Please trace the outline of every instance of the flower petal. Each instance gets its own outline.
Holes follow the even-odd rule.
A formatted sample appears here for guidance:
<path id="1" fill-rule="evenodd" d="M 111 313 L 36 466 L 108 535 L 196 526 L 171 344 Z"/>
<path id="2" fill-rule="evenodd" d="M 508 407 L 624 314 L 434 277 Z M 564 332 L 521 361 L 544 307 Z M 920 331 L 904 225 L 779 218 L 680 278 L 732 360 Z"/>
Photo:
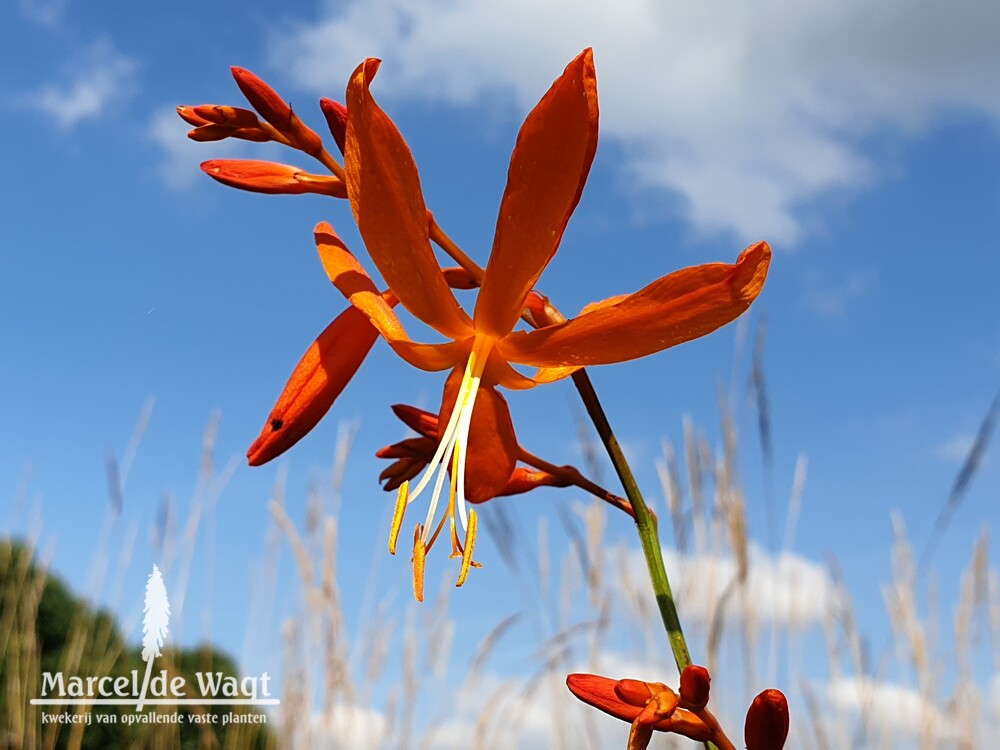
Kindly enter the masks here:
<path id="1" fill-rule="evenodd" d="M 745 311 L 759 294 L 765 281 L 772 252 L 766 242 L 759 242 L 745 250 L 734 265 L 715 263 L 683 269 L 661 278 L 639 291 L 612 305 L 598 307 L 572 320 L 533 331 L 511 333 L 497 344 L 497 350 L 510 361 L 545 368 L 615 363 L 641 357 L 707 334 L 732 321 Z"/>
<path id="2" fill-rule="evenodd" d="M 250 466 L 261 465 L 282 454 L 309 432 L 326 413 L 357 371 L 378 337 L 378 333 L 360 310 L 350 307 L 342 313 L 326 328 L 309 348 L 294 370 L 260 434 L 250 447 L 247 456 Z"/>
<path id="3" fill-rule="evenodd" d="M 373 260 L 386 282 L 413 315 L 450 338 L 461 338 L 470 334 L 471 320 L 458 304 L 448 287 L 430 244 L 427 215 L 416 167 L 409 149 L 395 125 L 378 106 L 370 94 L 369 85 L 379 66 L 379 61 L 370 58 L 357 68 L 350 80 L 347 91 L 347 123 L 345 166 L 349 198 L 360 233 Z"/>
<path id="4" fill-rule="evenodd" d="M 422 344 L 411 341 L 398 318 L 379 292 L 370 278 L 328 223 L 322 221 L 314 230 L 317 248 L 325 270 L 331 281 L 348 300 L 367 317 L 378 332 L 402 358 L 415 367 L 431 371 L 439 371 L 453 367 L 468 353 L 471 340 L 453 341 L 442 344 Z"/>
<path id="5" fill-rule="evenodd" d="M 511 417 L 504 397 L 493 387 L 480 387 L 476 398 L 471 420 L 465 465 L 465 483 L 466 501 L 473 503 L 481 503 L 500 495 L 510 480 L 516 464 L 518 448 Z M 446 381 L 439 420 L 439 430 L 448 424 L 457 397 L 463 374 L 461 368 L 456 368 Z"/>
<path id="6" fill-rule="evenodd" d="M 528 116 L 519 134 L 510 163 L 507 183 L 500 209 L 492 252 L 476 307 L 475 320 L 477 331 L 498 338 L 510 332 L 516 323 L 526 296 L 557 249 L 568 221 L 579 200 L 597 147 L 598 129 L 598 106 L 595 73 L 591 49 L 587 49 L 572 61 Z"/>

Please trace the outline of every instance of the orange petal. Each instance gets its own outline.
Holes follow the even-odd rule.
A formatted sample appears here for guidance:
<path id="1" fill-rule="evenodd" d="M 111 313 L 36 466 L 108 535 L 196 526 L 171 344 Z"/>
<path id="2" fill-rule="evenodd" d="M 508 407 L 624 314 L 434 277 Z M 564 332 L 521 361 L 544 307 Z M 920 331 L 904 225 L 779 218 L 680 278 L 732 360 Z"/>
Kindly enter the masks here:
<path id="1" fill-rule="evenodd" d="M 411 341 L 398 318 L 379 292 L 371 279 L 329 224 L 322 221 L 315 229 L 315 238 L 319 254 L 325 270 L 331 281 L 346 298 L 369 319 L 374 327 L 403 359 L 414 366 L 424 370 L 439 371 L 453 367 L 467 354 L 472 341 L 454 341 L 441 344 L 422 344 Z"/>
<path id="2" fill-rule="evenodd" d="M 528 332 L 513 332 L 498 343 L 497 348 L 509 361 L 541 367 L 608 364 L 638 358 L 707 334 L 732 321 L 747 309 L 760 292 L 765 281 L 772 252 L 766 242 L 760 242 L 745 249 L 734 265 L 716 263 L 683 269 L 662 278 L 613 305 L 601 306 L 567 322 Z"/>
<path id="3" fill-rule="evenodd" d="M 410 428 L 422 436 L 437 438 L 439 421 L 438 415 L 415 407 L 403 404 L 396 404 L 391 407 L 395 415 Z"/>
<path id="4" fill-rule="evenodd" d="M 223 184 L 252 192 L 271 194 L 292 194 L 315 193 L 328 195 L 341 198 L 347 198 L 346 187 L 342 181 L 335 176 L 310 174 L 297 167 L 267 161 L 219 159 L 206 161 L 201 164 L 202 170 L 211 177 Z M 195 132 L 203 130 L 199 128 Z"/>
<path id="5" fill-rule="evenodd" d="M 485 502 L 501 494 L 511 477 L 515 467 L 518 450 L 517 442 L 508 407 L 502 395 L 492 387 L 480 387 L 475 403 L 470 426 L 465 469 L 466 500 L 473 503 Z M 454 407 L 463 374 L 462 369 L 456 368 L 446 381 L 438 423 L 441 430 L 447 425 Z"/>
<path id="6" fill-rule="evenodd" d="M 471 320 L 458 304 L 448 287 L 430 244 L 427 214 L 416 167 L 409 149 L 396 127 L 371 96 L 369 88 L 380 62 L 370 58 L 357 68 L 350 80 L 347 91 L 348 118 L 345 157 L 345 165 L 348 193 L 359 230 L 377 268 L 404 306 L 415 316 L 449 338 L 462 338 L 471 334 Z"/>
<path id="7" fill-rule="evenodd" d="M 476 307 L 475 320 L 477 331 L 499 338 L 512 330 L 520 314 L 525 298 L 556 251 L 567 223 L 580 198 L 597 147 L 598 131 L 598 103 L 592 51 L 587 49 L 571 62 L 527 118 L 519 133 L 510 164 L 507 183 L 500 209 L 492 252 Z"/>
<path id="8" fill-rule="evenodd" d="M 326 413 L 354 375 L 377 339 L 377 332 L 362 312 L 352 306 L 338 316 L 320 335 L 307 351 L 294 370 L 260 434 L 249 449 L 247 456 L 250 465 L 255 466 L 266 463 L 286 451 L 312 429 Z"/>

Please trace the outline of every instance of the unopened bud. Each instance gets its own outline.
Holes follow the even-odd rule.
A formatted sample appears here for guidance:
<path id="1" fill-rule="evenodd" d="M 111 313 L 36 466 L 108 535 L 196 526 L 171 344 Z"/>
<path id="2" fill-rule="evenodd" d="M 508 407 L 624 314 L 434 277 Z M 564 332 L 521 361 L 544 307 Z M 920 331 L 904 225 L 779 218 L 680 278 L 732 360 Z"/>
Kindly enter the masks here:
<path id="1" fill-rule="evenodd" d="M 320 107 L 326 119 L 328 127 L 342 155 L 345 149 L 347 118 L 347 110 L 344 105 L 329 98 L 322 98 L 320 101 Z"/>
<path id="2" fill-rule="evenodd" d="M 283 133 L 287 130 L 291 114 L 291 107 L 267 84 L 257 76 L 248 70 L 234 66 L 230 69 L 239 88 L 253 108 L 270 124 Z"/>
<path id="3" fill-rule="evenodd" d="M 707 669 L 698 665 L 689 665 L 683 671 L 680 678 L 680 691 L 682 706 L 694 710 L 698 710 L 705 707 L 709 700 L 711 678 Z"/>
<path id="4" fill-rule="evenodd" d="M 255 113 L 247 109 L 222 105 L 198 105 L 192 108 L 195 115 L 211 123 L 228 126 L 232 128 L 256 128 L 260 127 L 260 121 Z"/>
<path id="5" fill-rule="evenodd" d="M 313 175 L 293 166 L 264 161 L 250 160 L 210 160 L 202 163 L 201 167 L 209 176 L 226 185 L 254 192 L 270 194 L 291 194 L 314 193 L 329 195 L 346 199 L 346 187 L 342 181 L 332 176 Z"/>
<path id="6" fill-rule="evenodd" d="M 787 700 L 780 690 L 769 689 L 760 693 L 753 701 L 747 713 L 745 727 L 745 741 L 747 750 L 782 750 L 789 730 L 789 717 Z"/>

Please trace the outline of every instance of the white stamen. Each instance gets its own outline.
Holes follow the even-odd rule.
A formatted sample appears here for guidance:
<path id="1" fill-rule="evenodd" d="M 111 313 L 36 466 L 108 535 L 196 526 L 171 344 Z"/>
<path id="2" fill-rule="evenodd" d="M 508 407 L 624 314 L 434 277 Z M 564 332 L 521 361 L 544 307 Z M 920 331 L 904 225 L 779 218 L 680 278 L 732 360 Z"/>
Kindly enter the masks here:
<path id="1" fill-rule="evenodd" d="M 435 530 L 434 520 L 449 466 L 449 460 L 454 453 L 457 457 L 456 468 L 457 474 L 456 501 L 463 530 L 467 530 L 468 526 L 465 497 L 465 461 L 472 414 L 482 375 L 492 340 L 477 338 L 469 357 L 450 418 L 433 457 L 416 487 L 410 492 L 408 503 L 413 501 L 428 485 L 433 475 L 437 472 L 423 532 L 425 545 Z"/>

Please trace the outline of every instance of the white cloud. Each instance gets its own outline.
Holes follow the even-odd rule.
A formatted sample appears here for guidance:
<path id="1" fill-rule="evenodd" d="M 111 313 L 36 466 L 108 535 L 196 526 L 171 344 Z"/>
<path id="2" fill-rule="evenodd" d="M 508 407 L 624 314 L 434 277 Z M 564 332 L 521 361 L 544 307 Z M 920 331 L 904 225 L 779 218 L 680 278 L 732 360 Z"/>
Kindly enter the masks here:
<path id="1" fill-rule="evenodd" d="M 907 0 L 820 2 L 757 0 L 748 3 L 623 0 L 614 4 L 565 0 L 479 0 L 473 3 L 432 0 L 328 0 L 321 16 L 286 29 L 274 39 L 274 57 L 305 89 L 339 96 L 352 69 L 366 56 L 381 56 L 387 64 L 376 86 L 381 97 L 435 97 L 464 105 L 516 101 L 518 111 L 527 111 L 571 57 L 588 44 L 595 48 L 601 94 L 603 136 L 622 146 L 624 175 L 640 187 L 674 190 L 682 199 L 683 214 L 700 232 L 730 231 L 747 241 L 765 236 L 775 242 L 794 242 L 804 232 L 799 208 L 831 191 L 862 188 L 878 174 L 860 144 L 864 137 L 876 132 L 918 133 L 945 112 L 980 115 L 1000 121 L 1000 89 L 994 81 L 1000 55 L 994 32 L 1000 25 L 1000 5 L 983 0 L 914 4 Z"/>
<path id="2" fill-rule="evenodd" d="M 136 79 L 139 66 L 137 61 L 118 52 L 108 40 L 101 39 L 95 42 L 69 66 L 68 72 L 63 81 L 57 84 L 48 84 L 25 100 L 28 107 L 40 111 L 49 117 L 62 129 L 70 130 L 82 121 L 102 117 L 113 107 L 118 107 L 136 92 Z"/>
<path id="3" fill-rule="evenodd" d="M 23 17 L 33 22 L 46 27 L 54 28 L 59 26 L 63 18 L 67 4 L 66 0 L 19 0 L 18 6 Z"/>
<path id="4" fill-rule="evenodd" d="M 923 740 L 929 740 L 932 746 L 952 746 L 962 736 L 974 736 L 990 731 L 988 723 L 982 715 L 973 719 L 978 726 L 962 727 L 962 718 L 950 713 L 947 705 L 936 705 L 933 700 L 928 700 L 912 687 L 863 677 L 837 678 L 826 686 L 828 712 L 825 717 L 828 730 L 836 731 L 837 727 L 853 727 L 859 717 L 865 716 L 864 735 L 871 746 L 898 748 L 914 747 Z M 846 716 L 852 717 L 855 721 L 843 721 Z"/>
<path id="5" fill-rule="evenodd" d="M 838 605 L 838 589 L 822 566 L 803 557 L 787 552 L 774 558 L 752 544 L 749 550 L 749 571 L 743 595 L 737 590 L 726 599 L 725 621 L 743 627 L 754 628 L 771 624 L 801 630 L 820 622 L 825 615 Z M 666 549 L 662 553 L 677 600 L 683 602 L 684 620 L 702 624 L 711 622 L 723 597 L 737 573 L 737 562 L 733 557 L 708 554 L 684 555 L 674 550 Z M 637 566 L 645 564 L 639 553 L 635 553 Z M 740 602 L 747 602 L 750 606 L 743 607 Z"/>
<path id="6" fill-rule="evenodd" d="M 378 738 L 385 738 L 389 728 L 389 723 L 385 715 L 378 710 L 344 704 L 336 704 L 326 714 L 315 715 L 310 726 L 299 724 L 292 729 L 295 740 L 293 747 L 335 747 L 341 750 L 366 750 L 380 745 Z M 306 728 L 310 736 L 302 736 Z"/>

